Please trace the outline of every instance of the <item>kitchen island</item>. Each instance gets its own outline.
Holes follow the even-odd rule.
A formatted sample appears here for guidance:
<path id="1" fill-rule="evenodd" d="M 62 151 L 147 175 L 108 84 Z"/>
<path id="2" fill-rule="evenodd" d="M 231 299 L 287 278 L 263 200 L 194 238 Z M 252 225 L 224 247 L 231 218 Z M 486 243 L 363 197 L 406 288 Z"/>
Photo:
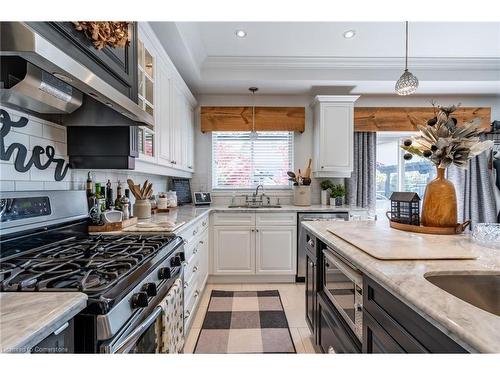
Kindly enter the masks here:
<path id="1" fill-rule="evenodd" d="M 50 292 L 46 293 L 26 292 L 14 292 L 12 293 L 0 293 L 0 352 L 15 353 L 28 353 L 36 349 L 36 345 L 55 332 L 59 334 L 68 327 L 67 322 L 87 306 L 87 295 L 79 292 Z"/>
<path id="2" fill-rule="evenodd" d="M 342 239 L 334 234 L 333 223 L 327 222 L 309 222 L 303 224 L 306 230 L 327 246 L 333 249 L 354 266 L 366 277 L 372 280 L 405 305 L 467 351 L 471 352 L 500 353 L 500 316 L 474 306 L 456 297 L 428 281 L 426 277 L 433 275 L 448 274 L 470 275 L 472 274 L 500 275 L 500 250 L 481 246 L 473 242 L 469 235 L 441 236 L 438 240 L 441 246 L 459 246 L 471 249 L 477 257 L 476 259 L 442 260 L 379 260 L 349 242 L 356 242 L 356 233 L 362 233 L 368 226 L 370 230 L 378 228 L 385 237 L 385 242 L 391 242 L 391 233 L 398 233 L 394 228 L 388 231 L 381 226 L 389 226 L 386 220 L 376 222 L 335 223 L 335 227 L 348 226 L 353 230 L 350 238 L 343 230 Z M 411 251 L 412 243 L 428 242 L 430 252 L 436 244 L 436 236 L 421 234 L 412 234 L 413 241 L 408 241 L 402 251 Z"/>

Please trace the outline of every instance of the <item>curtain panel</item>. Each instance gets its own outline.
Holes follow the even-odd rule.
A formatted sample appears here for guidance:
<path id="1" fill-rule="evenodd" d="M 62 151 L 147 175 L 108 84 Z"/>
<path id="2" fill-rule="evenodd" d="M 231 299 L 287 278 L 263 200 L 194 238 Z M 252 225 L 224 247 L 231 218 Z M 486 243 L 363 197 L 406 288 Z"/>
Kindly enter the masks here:
<path id="1" fill-rule="evenodd" d="M 356 132 L 354 135 L 354 168 L 351 177 L 345 180 L 347 195 L 347 203 L 353 205 L 374 210 L 376 205 L 376 132 Z"/>

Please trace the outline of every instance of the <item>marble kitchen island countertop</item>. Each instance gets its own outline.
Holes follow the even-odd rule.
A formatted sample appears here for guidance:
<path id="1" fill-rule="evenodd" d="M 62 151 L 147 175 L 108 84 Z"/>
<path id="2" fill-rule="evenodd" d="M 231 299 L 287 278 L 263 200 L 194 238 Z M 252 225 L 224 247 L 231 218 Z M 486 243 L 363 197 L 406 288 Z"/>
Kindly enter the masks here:
<path id="1" fill-rule="evenodd" d="M 85 308 L 87 304 L 87 295 L 77 292 L 2 292 L 0 296 L 0 353 L 21 353 L 30 352 L 31 348 L 43 340 Z"/>
<path id="2" fill-rule="evenodd" d="M 365 274 L 374 280 L 470 352 L 495 353 L 500 353 L 500 316 L 495 315 L 478 308 L 450 294 L 429 282 L 423 276 L 427 274 L 449 274 L 500 273 L 500 250 L 485 247 L 473 244 L 470 235 L 444 236 L 441 242 L 449 242 L 449 246 L 456 246 L 457 236 L 463 237 L 461 245 L 473 247 L 478 259 L 456 260 L 379 260 L 369 255 L 360 249 L 350 244 L 344 233 L 344 240 L 328 231 L 333 223 L 324 222 L 308 222 L 301 224 L 329 247 L 333 248 Z M 361 231 L 365 225 L 389 225 L 386 220 L 374 222 L 345 223 L 351 225 L 358 225 Z M 425 234 L 414 234 L 418 241 L 425 241 Z M 391 232 L 383 231 L 385 237 L 390 236 Z M 336 226 L 344 224 L 335 222 Z M 411 242 L 406 245 L 411 247 Z"/>

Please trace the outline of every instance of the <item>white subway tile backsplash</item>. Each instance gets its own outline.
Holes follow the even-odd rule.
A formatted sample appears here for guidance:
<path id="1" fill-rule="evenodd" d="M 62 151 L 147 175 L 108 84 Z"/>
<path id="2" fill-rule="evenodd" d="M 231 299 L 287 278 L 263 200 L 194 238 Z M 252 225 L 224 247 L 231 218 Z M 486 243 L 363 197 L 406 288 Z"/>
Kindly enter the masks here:
<path id="1" fill-rule="evenodd" d="M 55 151 L 55 154 L 60 155 L 67 155 L 67 147 L 66 143 L 54 141 L 38 137 L 30 136 L 29 143 L 29 150 L 32 150 L 34 146 L 40 146 L 44 148 L 45 148 L 50 145 L 50 146 L 54 147 Z"/>
<path id="2" fill-rule="evenodd" d="M 63 128 L 56 127 L 51 125 L 43 124 L 43 138 L 59 142 L 66 143 L 66 130 Z"/>
<path id="3" fill-rule="evenodd" d="M 17 172 L 14 167 L 14 162 L 17 150 L 9 160 L 0 162 L 0 191 L 29 190 L 85 190 L 88 170 L 69 170 L 63 181 L 55 181 L 54 175 L 55 169 L 55 164 L 51 164 L 46 170 L 40 170 L 34 167 L 25 173 Z M 6 110 L 14 121 L 19 120 L 20 116 L 26 117 L 30 120 L 24 128 L 12 128 L 4 143 L 7 147 L 14 142 L 21 143 L 28 149 L 27 158 L 31 157 L 33 147 L 38 145 L 44 148 L 49 145 L 55 147 L 55 157 L 64 159 L 68 163 L 67 148 L 67 135 L 66 128 L 18 111 L 8 108 L 0 107 Z M 131 178 L 137 183 L 143 184 L 147 178 L 153 183 L 155 193 L 167 190 L 167 176 L 150 175 L 127 170 L 93 170 L 93 182 L 99 182 L 104 184 L 109 180 L 111 181 L 114 195 L 116 196 L 118 181 L 121 181 L 123 189 L 127 189 L 127 178 Z M 48 160 L 45 154 L 41 154 L 41 163 L 45 164 Z"/>
<path id="4" fill-rule="evenodd" d="M 18 191 L 24 191 L 43 190 L 44 188 L 44 183 L 40 181 L 16 181 L 15 184 L 15 190 Z"/>
<path id="5" fill-rule="evenodd" d="M 44 182 L 43 183 L 43 190 L 69 190 L 70 188 L 70 182 L 58 181 L 54 181 L 46 182 L 48 181 Z"/>
<path id="6" fill-rule="evenodd" d="M 15 164 L 0 164 L 0 178 L 3 180 L 14 180 L 12 181 L 30 180 L 30 176 L 29 173 L 22 173 L 15 170 L 14 165 Z"/>
<path id="7" fill-rule="evenodd" d="M 30 136 L 28 135 L 17 132 L 11 130 L 5 137 L 4 139 L 6 148 L 13 143 L 19 143 L 23 145 L 29 144 L 29 140 Z"/>
<path id="8" fill-rule="evenodd" d="M 15 182 L 13 181 L 0 180 L 0 191 L 15 191 Z"/>

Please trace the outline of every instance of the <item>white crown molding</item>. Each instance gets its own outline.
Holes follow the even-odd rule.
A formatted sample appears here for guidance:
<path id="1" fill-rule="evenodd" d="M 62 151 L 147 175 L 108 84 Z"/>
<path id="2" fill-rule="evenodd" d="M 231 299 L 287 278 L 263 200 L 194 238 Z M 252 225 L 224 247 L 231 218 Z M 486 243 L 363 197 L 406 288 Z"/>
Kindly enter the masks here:
<path id="1" fill-rule="evenodd" d="M 275 57 L 219 56 L 208 56 L 204 61 L 201 69 L 260 69 L 264 70 L 273 69 L 340 69 L 344 70 L 371 69 L 392 69 L 404 67 L 404 58 L 396 57 L 378 58 L 380 57 L 344 57 L 340 58 L 324 57 Z M 500 57 L 476 57 L 466 58 L 444 57 L 428 57 L 409 58 L 408 63 L 410 70 L 477 70 L 500 71 Z"/>

